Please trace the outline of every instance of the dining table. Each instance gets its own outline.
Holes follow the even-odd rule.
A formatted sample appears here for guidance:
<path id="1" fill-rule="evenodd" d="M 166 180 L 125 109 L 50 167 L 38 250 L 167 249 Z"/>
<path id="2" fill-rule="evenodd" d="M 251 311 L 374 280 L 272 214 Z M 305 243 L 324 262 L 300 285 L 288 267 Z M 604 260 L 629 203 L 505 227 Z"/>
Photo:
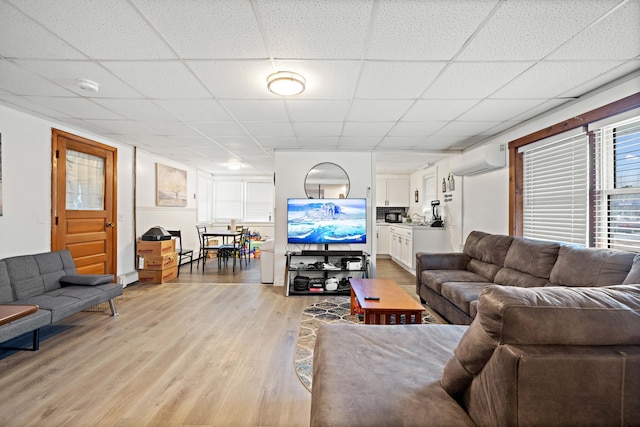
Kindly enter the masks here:
<path id="1" fill-rule="evenodd" d="M 203 232 L 201 233 L 205 241 L 210 238 L 221 238 L 222 242 L 221 246 L 229 245 L 234 243 L 235 239 L 242 235 L 242 230 L 218 229 L 220 230 L 214 230 Z M 221 268 L 222 261 L 221 256 L 228 257 L 228 253 L 224 254 L 218 249 L 218 268 Z M 235 271 L 236 260 L 234 255 L 233 260 L 233 270 Z M 206 256 L 203 262 L 203 273 L 206 260 Z M 227 261 L 225 258 L 225 263 Z"/>

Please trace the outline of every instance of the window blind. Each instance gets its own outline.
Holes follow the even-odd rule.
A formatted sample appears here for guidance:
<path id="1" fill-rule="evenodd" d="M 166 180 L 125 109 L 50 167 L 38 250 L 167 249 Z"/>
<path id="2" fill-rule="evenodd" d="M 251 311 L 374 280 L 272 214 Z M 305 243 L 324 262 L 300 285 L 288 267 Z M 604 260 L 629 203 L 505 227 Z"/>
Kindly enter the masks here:
<path id="1" fill-rule="evenodd" d="M 593 131 L 595 139 L 595 152 L 594 231 L 594 245 L 599 247 L 640 252 L 640 116 L 619 122 L 598 128 Z"/>
<path id="2" fill-rule="evenodd" d="M 272 219 L 274 192 L 274 186 L 272 182 L 246 182 L 245 213 L 245 220 L 250 221 L 271 221 Z"/>
<path id="3" fill-rule="evenodd" d="M 530 238 L 557 241 L 584 246 L 588 245 L 588 192 L 589 188 L 588 169 L 588 137 L 584 131 L 577 134 L 547 142 L 539 145 L 523 153 L 523 235 Z"/>
<path id="4" fill-rule="evenodd" d="M 214 186 L 215 189 L 214 194 L 215 199 L 214 208 L 214 217 L 216 221 L 233 219 L 242 220 L 242 181 L 237 181 L 215 181 Z"/>

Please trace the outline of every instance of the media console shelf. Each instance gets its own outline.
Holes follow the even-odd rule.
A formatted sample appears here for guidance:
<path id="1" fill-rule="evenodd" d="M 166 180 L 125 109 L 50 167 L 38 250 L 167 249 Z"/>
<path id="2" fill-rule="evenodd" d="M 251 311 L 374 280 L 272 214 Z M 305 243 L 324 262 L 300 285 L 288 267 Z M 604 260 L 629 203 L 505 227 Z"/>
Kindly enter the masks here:
<path id="1" fill-rule="evenodd" d="M 285 295 L 311 295 L 315 294 L 326 295 L 350 295 L 350 287 L 347 280 L 352 277 L 369 278 L 369 254 L 361 251 L 345 250 L 305 250 L 300 252 L 286 252 L 285 285 Z M 326 279 L 335 278 L 339 285 L 338 290 L 325 290 Z M 296 276 L 299 284 L 306 282 L 303 278 L 309 278 L 306 289 L 296 289 Z"/>

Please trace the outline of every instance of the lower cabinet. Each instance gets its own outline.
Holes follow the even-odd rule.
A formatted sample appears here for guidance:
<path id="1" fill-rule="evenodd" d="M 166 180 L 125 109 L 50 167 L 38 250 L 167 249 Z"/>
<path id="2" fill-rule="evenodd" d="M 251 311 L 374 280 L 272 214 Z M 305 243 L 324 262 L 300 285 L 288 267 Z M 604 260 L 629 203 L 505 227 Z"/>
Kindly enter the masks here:
<path id="1" fill-rule="evenodd" d="M 376 228 L 377 244 L 377 248 L 376 253 L 379 255 L 390 255 L 390 225 L 377 225 Z"/>
<path id="2" fill-rule="evenodd" d="M 447 235 L 444 228 L 433 228 L 425 226 L 389 226 L 390 242 L 390 256 L 394 261 L 410 270 L 415 270 L 415 254 L 418 252 L 429 252 L 433 253 L 444 252 L 448 252 Z"/>

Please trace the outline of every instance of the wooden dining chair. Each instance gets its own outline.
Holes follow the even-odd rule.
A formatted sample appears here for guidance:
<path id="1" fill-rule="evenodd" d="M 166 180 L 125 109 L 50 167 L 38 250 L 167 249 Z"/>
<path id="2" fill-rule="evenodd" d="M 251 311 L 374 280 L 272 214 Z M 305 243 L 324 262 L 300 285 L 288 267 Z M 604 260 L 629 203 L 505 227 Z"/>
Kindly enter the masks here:
<path id="1" fill-rule="evenodd" d="M 193 252 L 194 253 L 193 249 L 186 249 L 182 247 L 181 230 L 166 230 L 170 235 L 176 238 L 176 251 L 178 255 L 178 264 L 177 277 L 179 277 L 182 261 L 188 259 L 190 264 L 190 273 L 192 273 Z"/>

